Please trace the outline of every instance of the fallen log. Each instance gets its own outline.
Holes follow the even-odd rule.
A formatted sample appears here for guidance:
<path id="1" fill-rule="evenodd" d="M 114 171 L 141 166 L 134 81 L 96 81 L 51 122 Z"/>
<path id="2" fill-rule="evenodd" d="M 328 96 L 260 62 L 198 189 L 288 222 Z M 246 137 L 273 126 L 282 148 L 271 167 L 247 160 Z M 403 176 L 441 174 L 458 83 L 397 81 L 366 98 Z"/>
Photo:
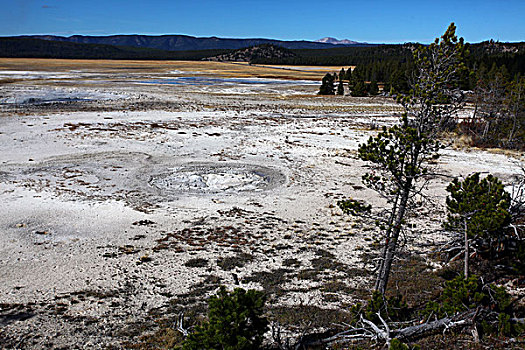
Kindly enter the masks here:
<path id="1" fill-rule="evenodd" d="M 315 341 L 307 344 L 300 344 L 305 347 L 314 346 L 340 344 L 350 340 L 371 339 L 383 339 L 388 345 L 392 339 L 396 338 L 400 340 L 412 340 L 424 337 L 441 331 L 444 332 L 457 328 L 471 326 L 475 325 L 475 320 L 480 310 L 470 310 L 451 317 L 447 317 L 433 321 L 398 329 L 391 329 L 382 321 L 385 331 L 370 321 L 365 319 L 360 319 L 364 327 L 356 328 L 351 328 L 327 338 Z"/>
<path id="2" fill-rule="evenodd" d="M 447 317 L 430 322 L 418 325 L 406 327 L 401 329 L 392 331 L 392 336 L 401 340 L 408 339 L 416 339 L 441 331 L 447 331 L 455 328 L 473 325 L 479 310 L 472 310 L 470 311 L 464 312 L 452 317 Z"/>
<path id="3" fill-rule="evenodd" d="M 403 341 L 419 339 L 440 332 L 445 332 L 459 328 L 472 327 L 475 341 L 479 341 L 479 336 L 476 327 L 476 320 L 480 315 L 484 319 L 491 315 L 494 316 L 494 312 L 484 309 L 479 308 L 475 310 L 468 310 L 453 316 L 442 318 L 434 321 L 406 327 L 398 329 L 391 329 L 382 318 L 381 320 L 385 330 L 368 320 L 361 318 L 360 322 L 362 327 L 349 328 L 330 337 L 310 342 L 299 344 L 305 348 L 315 346 L 341 344 L 349 341 L 356 340 L 373 339 L 377 340 L 382 339 L 388 344 L 395 338 Z M 525 323 L 525 318 L 511 318 L 509 322 L 516 323 Z"/>

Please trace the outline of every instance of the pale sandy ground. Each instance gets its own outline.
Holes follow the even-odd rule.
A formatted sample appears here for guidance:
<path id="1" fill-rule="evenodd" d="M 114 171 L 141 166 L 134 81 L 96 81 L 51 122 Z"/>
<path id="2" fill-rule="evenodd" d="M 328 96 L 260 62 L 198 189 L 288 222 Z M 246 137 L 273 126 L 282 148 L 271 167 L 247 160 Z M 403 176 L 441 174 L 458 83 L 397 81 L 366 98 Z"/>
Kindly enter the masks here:
<path id="1" fill-rule="evenodd" d="M 215 291 L 218 284 L 248 288 L 268 288 L 261 276 L 273 276 L 284 268 L 283 280 L 268 290 L 270 305 L 309 305 L 327 309 L 349 304 L 358 297 L 350 291 L 368 287 L 370 279 L 364 270 L 363 253 L 368 253 L 371 233 L 349 217 L 343 217 L 333 205 L 344 196 L 366 199 L 380 205 L 373 193 L 361 187 L 360 178 L 367 168 L 354 156 L 358 145 L 374 133 L 368 127 L 392 123 L 399 107 L 386 98 L 316 97 L 317 85 L 304 81 L 281 81 L 237 83 L 228 80 L 210 85 L 170 85 L 157 82 L 198 75 L 187 67 L 167 66 L 161 70 L 144 68 L 138 73 L 130 69 L 97 72 L 97 67 L 51 67 L 27 66 L 23 71 L 5 63 L 0 76 L 15 80 L 0 86 L 0 275 L 0 340 L 6 348 L 87 348 L 120 347 L 124 340 L 136 341 L 145 330 L 136 331 L 142 323 L 153 327 L 156 311 L 168 312 L 171 299 L 199 290 L 200 301 Z M 451 176 L 466 175 L 474 171 L 491 172 L 509 183 L 518 169 L 515 158 L 486 151 L 447 149 L 439 161 L 443 173 Z M 447 179 L 438 179 L 429 184 L 434 203 L 416 218 L 420 223 L 410 242 L 417 251 L 425 252 L 418 243 L 445 239 L 438 231 Z M 331 252 L 340 269 L 319 268 L 313 277 L 303 278 L 323 252 Z M 349 289 L 330 294 L 322 286 L 331 281 L 340 281 Z M 238 257 L 232 269 L 217 265 L 225 257 Z M 200 268 L 185 266 L 186 261 L 202 257 Z"/>

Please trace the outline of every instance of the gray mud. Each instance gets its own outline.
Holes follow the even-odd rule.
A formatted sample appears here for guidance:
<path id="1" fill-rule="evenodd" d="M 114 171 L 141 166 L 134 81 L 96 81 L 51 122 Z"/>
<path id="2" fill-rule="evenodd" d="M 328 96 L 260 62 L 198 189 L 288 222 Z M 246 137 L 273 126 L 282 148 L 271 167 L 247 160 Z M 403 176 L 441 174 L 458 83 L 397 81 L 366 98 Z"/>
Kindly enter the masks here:
<path id="1" fill-rule="evenodd" d="M 37 163 L 8 165 L 0 175 L 0 180 L 37 191 L 50 192 L 67 200 L 81 200 L 98 201 L 119 200 L 136 207 L 149 203 L 160 203 L 175 200 L 182 196 L 215 195 L 226 194 L 230 195 L 254 192 L 266 192 L 286 183 L 286 176 L 278 170 L 270 167 L 253 164 L 226 162 L 211 162 L 185 163 L 172 158 L 135 152 L 102 152 L 98 153 L 52 157 Z"/>
<path id="2" fill-rule="evenodd" d="M 170 195 L 177 194 L 189 193 L 193 194 L 245 192 L 253 191 L 258 192 L 272 189 L 285 183 L 285 176 L 277 170 L 267 167 L 250 164 L 235 163 L 225 164 L 203 163 L 194 163 L 178 166 L 170 169 L 166 172 L 159 173 L 150 177 L 148 184 L 158 190 L 159 194 L 165 197 Z"/>

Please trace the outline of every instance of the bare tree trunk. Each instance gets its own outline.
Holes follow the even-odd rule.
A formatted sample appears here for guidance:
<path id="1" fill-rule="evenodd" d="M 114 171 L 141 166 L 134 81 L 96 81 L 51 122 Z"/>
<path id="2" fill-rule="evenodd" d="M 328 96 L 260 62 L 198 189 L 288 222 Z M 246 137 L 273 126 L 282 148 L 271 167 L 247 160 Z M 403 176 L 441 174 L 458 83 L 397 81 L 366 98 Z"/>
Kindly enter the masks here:
<path id="1" fill-rule="evenodd" d="M 523 84 L 518 81 L 515 83 L 517 84 L 515 88 L 514 92 L 511 93 L 510 103 L 513 104 L 512 118 L 512 127 L 509 134 L 509 143 L 512 143 L 515 134 L 517 130 L 517 124 L 520 105 L 520 102 L 522 98 L 523 88 Z M 515 102 L 513 103 L 513 96 L 514 94 L 514 98 Z"/>
<path id="2" fill-rule="evenodd" d="M 485 140 L 488 134 L 490 125 L 490 120 L 487 120 L 485 126 L 484 130 L 482 134 L 482 139 Z"/>
<path id="3" fill-rule="evenodd" d="M 388 223 L 387 229 L 385 235 L 385 243 L 383 247 L 378 270 L 380 276 L 384 268 L 387 254 L 389 250 L 389 245 L 392 231 L 393 223 L 395 219 L 398 209 L 399 196 L 396 196 L 394 202 Z M 378 290 L 378 287 L 380 278 L 378 276 L 375 286 L 375 290 Z"/>
<path id="4" fill-rule="evenodd" d="M 385 238 L 385 243 L 383 247 L 382 254 L 380 259 L 378 271 L 378 275 L 375 284 L 375 290 L 378 291 L 379 289 L 380 279 L 381 281 L 383 270 L 384 272 L 386 258 L 389 250 L 389 245 L 391 237 L 391 229 L 389 228 L 386 233 Z"/>
<path id="5" fill-rule="evenodd" d="M 395 216 L 390 237 L 387 237 L 385 244 L 383 260 L 381 263 L 375 286 L 375 290 L 384 294 L 387 286 L 393 260 L 396 252 L 397 244 L 403 221 L 407 207 L 408 199 L 410 194 L 410 190 L 412 186 L 412 182 L 410 180 L 402 193 L 398 209 L 396 213 L 393 213 Z"/>
<path id="6" fill-rule="evenodd" d="M 464 250 L 465 248 L 464 265 L 464 278 L 468 280 L 469 274 L 469 245 L 467 229 L 467 222 L 465 218 L 464 221 L 464 233 L 465 245 Z"/>

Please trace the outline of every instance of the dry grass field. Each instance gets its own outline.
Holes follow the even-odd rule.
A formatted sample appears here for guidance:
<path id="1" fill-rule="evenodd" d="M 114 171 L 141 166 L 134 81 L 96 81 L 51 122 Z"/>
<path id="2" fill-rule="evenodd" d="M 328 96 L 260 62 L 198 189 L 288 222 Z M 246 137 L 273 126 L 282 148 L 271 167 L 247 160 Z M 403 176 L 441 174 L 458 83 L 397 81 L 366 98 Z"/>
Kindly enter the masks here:
<path id="1" fill-rule="evenodd" d="M 338 72 L 342 67 L 320 67 L 314 66 L 310 67 L 298 66 L 277 66 L 263 65 L 251 66 L 246 63 L 229 63 L 202 61 L 144 61 L 122 60 L 71 60 L 49 59 L 12 59 L 0 58 L 0 70 L 6 70 L 23 71 L 27 70 L 58 71 L 78 70 L 115 73 L 127 70 L 134 72 L 139 71 L 162 73 L 176 70 L 187 71 L 190 75 L 194 72 L 208 75 L 239 78 L 244 77 L 274 78 L 298 80 L 310 80 L 319 81 L 326 72 Z"/>

